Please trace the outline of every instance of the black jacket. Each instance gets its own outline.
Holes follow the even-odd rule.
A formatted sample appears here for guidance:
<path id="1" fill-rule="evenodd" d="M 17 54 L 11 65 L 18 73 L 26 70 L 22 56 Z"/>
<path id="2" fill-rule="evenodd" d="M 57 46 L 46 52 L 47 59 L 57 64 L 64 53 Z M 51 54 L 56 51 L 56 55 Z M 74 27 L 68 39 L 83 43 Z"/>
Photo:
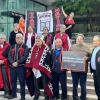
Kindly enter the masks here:
<path id="1" fill-rule="evenodd" d="M 24 44 L 22 46 L 18 46 L 17 43 L 15 46 L 11 46 L 10 49 L 8 56 L 8 59 L 11 66 L 12 64 L 13 63 L 17 61 L 18 62 L 18 66 L 23 65 L 21 64 L 25 64 L 26 60 L 27 60 L 28 52 L 29 51 L 27 46 Z"/>
<path id="2" fill-rule="evenodd" d="M 13 31 L 12 31 L 9 36 L 9 42 L 11 46 L 15 45 L 16 44 L 15 37 L 16 39 L 16 35 L 17 33 L 16 33 Z M 19 31 L 18 31 L 18 33 L 22 33 Z"/>

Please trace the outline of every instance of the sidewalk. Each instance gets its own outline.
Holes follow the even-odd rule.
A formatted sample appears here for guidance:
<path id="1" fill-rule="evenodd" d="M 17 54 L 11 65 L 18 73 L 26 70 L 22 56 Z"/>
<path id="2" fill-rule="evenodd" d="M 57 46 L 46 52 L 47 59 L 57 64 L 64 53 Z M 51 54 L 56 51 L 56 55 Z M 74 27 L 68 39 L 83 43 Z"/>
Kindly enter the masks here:
<path id="1" fill-rule="evenodd" d="M 9 99 L 3 97 L 4 92 L 0 91 L 0 100 L 1 100 L 11 100 Z M 26 100 L 33 100 L 33 96 L 32 98 L 29 94 L 26 94 L 26 98 L 25 96 Z M 20 95 L 21 94 L 17 93 L 17 98 L 13 99 L 10 99 L 13 100 L 20 100 Z M 40 96 L 39 99 L 40 100 L 44 100 L 44 97 Z"/>

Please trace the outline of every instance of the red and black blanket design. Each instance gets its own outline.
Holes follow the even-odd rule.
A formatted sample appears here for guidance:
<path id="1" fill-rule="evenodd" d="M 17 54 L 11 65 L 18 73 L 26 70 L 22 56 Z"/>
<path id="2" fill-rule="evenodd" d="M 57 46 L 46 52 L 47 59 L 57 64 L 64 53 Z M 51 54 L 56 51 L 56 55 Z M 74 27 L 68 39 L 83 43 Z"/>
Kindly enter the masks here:
<path id="1" fill-rule="evenodd" d="M 7 42 L 5 42 L 3 47 L 1 48 L 0 46 L 0 60 L 3 60 L 5 65 L 5 67 L 9 81 L 9 83 L 11 79 L 10 78 L 10 70 L 8 61 L 6 57 L 4 55 L 3 57 L 3 52 L 6 50 L 9 45 L 9 43 Z M 4 88 L 4 84 L 2 75 L 2 71 L 0 67 L 0 89 L 3 89 Z"/>
<path id="2" fill-rule="evenodd" d="M 48 47 L 44 45 L 43 44 L 41 48 L 39 48 L 35 45 L 33 46 L 28 58 L 27 57 L 26 66 L 28 68 L 34 68 L 40 70 L 40 72 L 44 73 L 48 78 L 50 80 L 51 79 L 51 75 L 50 60 L 50 52 Z M 52 88 L 52 83 L 51 85 L 50 81 L 47 80 L 46 84 L 45 85 L 45 91 L 47 92 L 48 96 L 52 96 L 53 95 Z"/>

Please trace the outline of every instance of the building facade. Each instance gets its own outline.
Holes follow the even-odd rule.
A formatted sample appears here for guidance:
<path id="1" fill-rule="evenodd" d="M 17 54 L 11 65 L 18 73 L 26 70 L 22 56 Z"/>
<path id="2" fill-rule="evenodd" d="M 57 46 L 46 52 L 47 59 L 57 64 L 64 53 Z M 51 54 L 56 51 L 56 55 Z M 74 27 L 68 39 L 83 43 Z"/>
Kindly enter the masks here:
<path id="1" fill-rule="evenodd" d="M 27 10 L 32 11 L 46 11 L 47 7 L 47 6 L 41 3 L 37 2 L 34 0 L 0 0 L 0 33 L 4 32 L 7 36 L 8 37 L 10 32 L 13 28 L 13 24 L 18 21 L 19 16 L 22 15 L 25 17 L 25 13 Z"/>

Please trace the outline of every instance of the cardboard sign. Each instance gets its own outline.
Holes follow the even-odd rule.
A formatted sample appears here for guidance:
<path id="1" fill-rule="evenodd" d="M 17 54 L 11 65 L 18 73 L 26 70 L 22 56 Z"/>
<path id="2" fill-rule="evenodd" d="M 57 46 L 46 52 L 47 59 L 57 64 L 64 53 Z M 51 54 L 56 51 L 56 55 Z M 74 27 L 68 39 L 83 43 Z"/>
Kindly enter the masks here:
<path id="1" fill-rule="evenodd" d="M 63 51 L 62 62 L 62 69 L 70 70 L 78 72 L 82 71 L 85 72 L 86 70 L 85 66 L 86 60 L 85 62 L 84 57 L 85 53 L 83 52 L 69 51 Z"/>

